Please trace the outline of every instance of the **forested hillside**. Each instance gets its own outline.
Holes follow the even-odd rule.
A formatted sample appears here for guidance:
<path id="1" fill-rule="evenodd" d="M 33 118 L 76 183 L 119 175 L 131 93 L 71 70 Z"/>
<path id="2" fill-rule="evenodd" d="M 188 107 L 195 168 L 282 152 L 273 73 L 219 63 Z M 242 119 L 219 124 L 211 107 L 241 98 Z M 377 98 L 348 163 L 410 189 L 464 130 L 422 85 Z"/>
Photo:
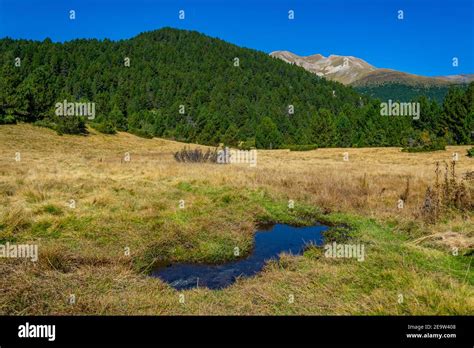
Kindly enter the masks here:
<path id="1" fill-rule="evenodd" d="M 67 131 L 85 131 L 83 122 L 90 122 L 106 131 L 123 130 L 146 136 L 157 136 L 190 142 L 236 145 L 242 142 L 260 148 L 277 148 L 289 144 L 316 144 L 321 147 L 338 146 L 403 146 L 409 139 L 442 137 L 452 143 L 472 143 L 471 131 L 474 127 L 474 84 L 465 92 L 454 88 L 447 96 L 444 106 L 423 99 L 420 120 L 415 121 L 410 117 L 389 117 L 380 115 L 380 101 L 359 94 L 353 88 L 329 81 L 261 52 L 236 46 L 195 32 L 165 28 L 120 41 L 78 40 L 60 43 L 5 39 L 0 40 L 0 123 L 12 123 L 18 121 L 35 122 Z M 97 115 L 94 120 L 55 116 L 55 104 L 64 100 L 95 102 Z"/>
<path id="2" fill-rule="evenodd" d="M 395 95 L 397 100 L 404 101 L 412 100 L 422 96 L 424 96 L 439 103 L 442 103 L 450 88 L 456 87 L 462 89 L 466 89 L 469 84 L 449 85 L 437 85 L 431 86 L 402 84 L 398 83 L 386 83 L 384 84 L 359 86 L 355 87 L 356 91 L 374 98 L 377 98 L 383 100 L 394 99 Z"/>

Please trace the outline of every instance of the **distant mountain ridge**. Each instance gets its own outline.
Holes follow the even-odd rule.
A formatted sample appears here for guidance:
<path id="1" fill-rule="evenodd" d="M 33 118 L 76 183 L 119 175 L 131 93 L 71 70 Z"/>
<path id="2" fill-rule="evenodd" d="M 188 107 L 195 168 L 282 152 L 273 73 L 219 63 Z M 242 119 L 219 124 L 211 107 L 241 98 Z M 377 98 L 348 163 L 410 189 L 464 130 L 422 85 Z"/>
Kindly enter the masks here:
<path id="1" fill-rule="evenodd" d="M 455 83 L 469 83 L 473 81 L 474 81 L 474 74 L 459 74 L 457 75 L 438 76 L 436 77 L 442 79 Z"/>
<path id="2" fill-rule="evenodd" d="M 376 68 L 363 60 L 352 56 L 346 56 L 330 55 L 329 57 L 325 57 L 319 54 L 303 57 L 288 51 L 277 51 L 270 53 L 271 56 L 281 59 L 289 63 L 300 66 L 313 73 L 319 76 L 346 84 L 350 84 L 370 72 L 376 70 Z"/>
<path id="3" fill-rule="evenodd" d="M 469 83 L 474 80 L 474 74 L 466 74 L 443 76 L 429 77 L 401 72 L 396 70 L 383 68 L 378 68 L 357 57 L 332 55 L 325 57 L 320 54 L 305 56 L 300 56 L 288 51 L 275 51 L 270 53 L 270 56 L 278 58 L 288 63 L 297 65 L 321 77 L 357 87 L 381 85 L 388 83 L 392 83 L 403 84 L 411 86 L 447 86 L 453 84 Z"/>

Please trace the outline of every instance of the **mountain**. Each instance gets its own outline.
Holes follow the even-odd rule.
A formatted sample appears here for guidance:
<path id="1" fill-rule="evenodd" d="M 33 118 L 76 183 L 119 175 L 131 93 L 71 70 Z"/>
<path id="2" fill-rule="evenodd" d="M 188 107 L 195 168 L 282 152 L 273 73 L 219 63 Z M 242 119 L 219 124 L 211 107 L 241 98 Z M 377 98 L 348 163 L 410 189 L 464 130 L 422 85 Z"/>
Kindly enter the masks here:
<path id="1" fill-rule="evenodd" d="M 300 66 L 309 71 L 319 76 L 345 84 L 349 84 L 357 87 L 366 86 L 374 86 L 392 83 L 401 84 L 411 86 L 447 86 L 451 84 L 469 83 L 474 80 L 474 74 L 428 77 L 402 72 L 396 70 L 376 67 L 359 58 L 351 56 L 345 56 L 331 55 L 327 58 L 319 54 L 308 56 L 300 56 L 288 51 L 276 51 L 269 54 L 270 56 L 278 58 L 286 62 Z"/>
<path id="2" fill-rule="evenodd" d="M 13 119 L 46 125 L 76 122 L 77 118 L 55 118 L 55 104 L 66 100 L 71 102 L 82 101 L 95 102 L 96 117 L 89 122 L 107 124 L 109 128 L 129 131 L 142 135 L 166 137 L 178 140 L 208 144 L 227 142 L 233 144 L 242 141 L 257 142 L 265 137 L 264 130 L 270 130 L 275 139 L 271 142 L 259 145 L 276 147 L 280 144 L 314 143 L 308 127 L 321 109 L 331 115 L 356 108 L 368 100 L 355 91 L 336 82 L 324 80 L 302 69 L 272 58 L 263 52 L 244 48 L 192 31 L 165 28 L 143 33 L 129 39 L 117 41 L 89 39 L 80 39 L 62 43 L 54 43 L 47 39 L 43 41 L 0 39 L 0 122 Z M 73 124 L 60 128 L 67 132 L 80 126 Z M 16 58 L 22 63 L 16 67 Z"/>
<path id="3" fill-rule="evenodd" d="M 412 74 L 402 72 L 390 69 L 384 69 L 380 68 L 370 72 L 361 77 L 357 80 L 352 82 L 351 85 L 356 86 L 367 86 L 380 85 L 392 83 L 402 84 L 410 86 L 446 86 L 454 82 L 446 79 L 433 77 L 428 77 Z"/>
<path id="4" fill-rule="evenodd" d="M 300 66 L 288 64 L 263 52 L 242 47 L 192 31 L 163 28 L 120 41 L 84 39 L 55 43 L 48 39 L 43 41 L 0 39 L 0 123 L 29 122 L 55 129 L 59 133 L 80 134 L 87 133 L 87 123 L 102 132 L 113 134 L 116 130 L 129 132 L 145 137 L 160 137 L 203 144 L 266 148 L 280 148 L 289 145 L 316 145 L 320 147 L 379 146 L 402 146 L 412 139 L 442 136 L 460 143 L 469 141 L 466 135 L 473 128 L 467 115 L 449 114 L 450 110 L 469 110 L 473 88 L 468 91 L 453 92 L 446 106 L 451 108 L 443 115 L 432 105 L 421 106 L 419 122 L 409 115 L 402 117 L 382 116 L 380 102 L 357 92 L 353 87 L 322 78 Z M 321 74 L 337 77 L 349 82 L 372 70 L 372 66 L 354 57 L 323 56 L 315 55 L 305 60 Z M 80 104 L 90 105 L 93 114 L 83 116 Z M 287 59 L 304 64 L 291 55 L 286 54 Z"/>
<path id="5" fill-rule="evenodd" d="M 473 81 L 474 81 L 474 74 L 460 74 L 458 75 L 438 76 L 437 77 L 437 78 L 454 83 L 469 83 Z"/>
<path id="6" fill-rule="evenodd" d="M 450 88 L 455 87 L 462 89 L 467 88 L 470 75 L 461 76 L 431 77 L 427 77 L 404 73 L 398 71 L 387 69 L 377 69 L 352 83 L 352 86 L 359 92 L 374 98 L 377 98 L 385 101 L 390 99 L 394 100 L 405 101 L 413 100 L 418 98 L 424 96 L 439 103 L 442 103 Z"/>
<path id="7" fill-rule="evenodd" d="M 278 58 L 288 63 L 297 65 L 319 76 L 346 84 L 350 84 L 371 72 L 377 69 L 363 60 L 352 56 L 346 56 L 330 55 L 329 57 L 325 57 L 319 54 L 303 57 L 297 55 L 288 51 L 277 51 L 270 53 L 270 56 Z"/>

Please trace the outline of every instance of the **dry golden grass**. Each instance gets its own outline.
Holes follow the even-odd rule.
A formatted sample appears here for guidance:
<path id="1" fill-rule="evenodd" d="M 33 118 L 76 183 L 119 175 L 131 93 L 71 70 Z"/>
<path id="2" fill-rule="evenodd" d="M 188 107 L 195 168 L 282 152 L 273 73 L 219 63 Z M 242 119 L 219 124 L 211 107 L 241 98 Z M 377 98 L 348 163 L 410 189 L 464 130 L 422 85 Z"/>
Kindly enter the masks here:
<path id="1" fill-rule="evenodd" d="M 454 152 L 461 154 L 457 169 L 459 174 L 474 170 L 474 160 L 465 156 L 468 146 L 447 147 L 447 151 L 427 153 L 402 153 L 399 148 L 323 149 L 306 152 L 291 152 L 286 150 L 258 151 L 258 166 L 253 168 L 243 165 L 233 167 L 208 165 L 195 166 L 176 163 L 172 157 L 172 153 L 182 148 L 182 143 L 158 139 L 145 140 L 126 133 L 110 136 L 94 132 L 89 137 L 71 136 L 58 136 L 51 130 L 39 129 L 29 125 L 2 126 L 1 139 L 2 154 L 0 172 L 3 176 L 2 191 L 20 189 L 22 194 L 16 196 L 34 203 L 46 200 L 51 191 L 78 193 L 85 196 L 93 190 L 93 196 L 97 195 L 96 187 L 102 183 L 117 182 L 133 186 L 139 181 L 157 183 L 162 179 L 167 183 L 183 180 L 205 180 L 214 186 L 223 184 L 240 187 L 268 187 L 295 199 L 309 199 L 313 202 L 331 209 L 345 211 L 349 210 L 377 216 L 411 216 L 422 202 L 425 188 L 434 181 L 434 165 L 436 161 L 450 161 Z M 410 193 L 404 209 L 397 209 L 397 201 L 404 192 L 407 178 L 410 178 Z M 15 152 L 21 152 L 21 162 L 14 162 Z M 128 151 L 132 160 L 128 164 L 123 158 Z M 349 153 L 349 161 L 343 161 L 343 152 Z"/>
<path id="2" fill-rule="evenodd" d="M 182 143 L 159 139 L 144 139 L 125 133 L 105 135 L 93 131 L 89 136 L 59 136 L 50 130 L 22 124 L 13 126 L 0 126 L 0 133 L 0 240 L 34 241 L 40 245 L 41 260 L 36 264 L 0 259 L 0 313 L 15 314 L 380 314 L 436 314 L 473 313 L 472 270 L 466 268 L 466 278 L 451 275 L 445 256 L 454 246 L 464 251 L 474 246 L 473 212 L 453 212 L 434 225 L 424 224 L 418 216 L 426 189 L 434 180 L 434 162 L 450 161 L 454 151 L 459 153 L 458 174 L 474 170 L 474 160 L 465 156 L 466 146 L 448 147 L 447 151 L 428 153 L 405 153 L 396 148 L 322 149 L 306 152 L 291 152 L 283 150 L 259 151 L 256 168 L 244 165 L 180 164 L 173 159 L 172 153 L 182 148 Z M 199 289 L 186 291 L 186 305 L 178 304 L 178 293 L 159 280 L 138 273 L 131 261 L 152 253 L 155 261 L 166 249 L 174 252 L 163 256 L 176 260 L 198 261 L 227 259 L 236 244 L 245 252 L 250 250 L 256 221 L 267 213 L 254 195 L 276 202 L 295 201 L 295 205 L 317 206 L 328 212 L 361 216 L 390 224 L 394 241 L 381 240 L 368 218 L 359 224 L 369 231 L 360 237 L 373 246 L 373 260 L 361 264 L 350 260 L 342 262 L 309 256 L 283 258 L 281 263 L 271 263 L 258 277 L 242 280 L 222 291 Z M 418 252 L 434 260 L 434 268 L 423 268 L 417 258 Z M 410 264 L 398 251 L 399 240 L 409 255 Z M 78 298 L 76 305 L 68 305 L 67 300 L 71 292 Z M 179 199 L 185 199 L 186 211 L 178 211 Z M 397 296 L 401 291 L 405 296 L 405 304 L 397 303 Z M 406 198 L 403 210 L 396 207 L 400 197 Z M 290 293 L 296 297 L 295 304 L 289 305 L 287 299 Z M 124 256 L 124 247 L 130 247 L 132 258 Z M 374 275 L 378 262 L 388 264 Z M 67 203 L 75 199 L 76 206 L 73 210 Z M 15 161 L 15 152 L 21 153 L 21 161 Z M 343 161 L 343 152 L 349 153 L 349 161 Z M 131 161 L 123 160 L 127 152 Z M 406 191 L 407 177 L 411 185 Z"/>

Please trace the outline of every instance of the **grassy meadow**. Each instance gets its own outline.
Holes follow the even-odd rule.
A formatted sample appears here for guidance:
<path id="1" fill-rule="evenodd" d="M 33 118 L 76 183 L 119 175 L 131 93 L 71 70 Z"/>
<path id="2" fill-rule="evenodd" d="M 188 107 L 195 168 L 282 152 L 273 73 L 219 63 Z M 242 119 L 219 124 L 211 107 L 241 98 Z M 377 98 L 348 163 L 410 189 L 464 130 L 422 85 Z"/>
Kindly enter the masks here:
<path id="1" fill-rule="evenodd" d="M 474 159 L 466 156 L 467 145 L 429 153 L 404 153 L 398 148 L 334 148 L 300 152 L 284 150 L 258 150 L 257 166 L 177 163 L 173 156 L 184 144 L 162 139 L 143 139 L 127 133 L 104 135 L 91 129 L 88 136 L 57 135 L 54 131 L 25 124 L 0 126 L 0 243 L 33 243 L 39 245 L 39 261 L 0 258 L 0 314 L 14 315 L 77 314 L 121 315 L 130 314 L 161 315 L 251 315 L 378 315 L 474 314 L 474 275 L 472 261 L 474 241 L 474 213 L 468 210 L 448 209 L 434 222 L 425 221 L 422 212 L 427 187 L 436 183 L 435 161 L 450 161 L 456 151 L 459 155 L 455 170 L 459 183 L 465 174 L 474 170 Z M 148 276 L 151 267 L 165 261 L 222 262 L 234 259 L 233 249 L 237 246 L 244 255 L 251 252 L 254 232 L 260 223 L 274 221 L 306 226 L 317 221 L 334 226 L 350 226 L 346 239 L 365 245 L 366 260 L 325 258 L 322 248 L 310 247 L 302 256 L 283 255 L 279 261 L 272 261 L 256 277 L 241 279 L 224 290 L 197 289 L 177 291 L 159 279 Z M 467 199 L 473 199 L 474 181 L 466 178 Z M 402 209 L 397 206 L 400 196 L 405 201 Z M 294 200 L 294 209 L 288 209 L 288 200 Z M 348 161 L 343 160 L 343 152 L 348 152 Z M 76 303 L 69 303 L 73 293 Z"/>

